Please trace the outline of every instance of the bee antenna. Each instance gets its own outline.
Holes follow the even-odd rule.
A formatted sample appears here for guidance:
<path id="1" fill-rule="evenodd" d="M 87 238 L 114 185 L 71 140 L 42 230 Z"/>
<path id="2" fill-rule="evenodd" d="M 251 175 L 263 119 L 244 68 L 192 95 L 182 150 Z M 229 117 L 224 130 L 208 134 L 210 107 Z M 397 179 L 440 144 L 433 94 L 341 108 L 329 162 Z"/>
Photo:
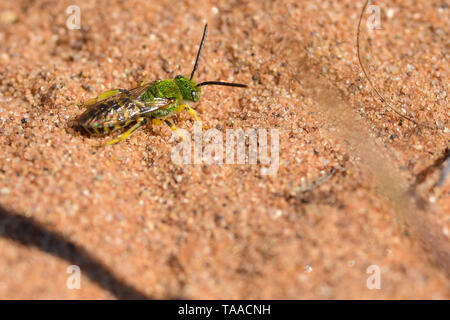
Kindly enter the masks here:
<path id="1" fill-rule="evenodd" d="M 207 33 L 207 24 L 205 24 L 202 39 L 200 45 L 195 62 L 190 78 L 190 80 L 192 80 L 195 72 L 197 69 L 201 52 L 203 48 Z"/>
<path id="2" fill-rule="evenodd" d="M 247 85 L 243 84 L 236 83 L 232 83 L 216 81 L 207 81 L 200 83 L 196 86 L 214 85 L 225 86 L 236 87 L 247 88 Z"/>

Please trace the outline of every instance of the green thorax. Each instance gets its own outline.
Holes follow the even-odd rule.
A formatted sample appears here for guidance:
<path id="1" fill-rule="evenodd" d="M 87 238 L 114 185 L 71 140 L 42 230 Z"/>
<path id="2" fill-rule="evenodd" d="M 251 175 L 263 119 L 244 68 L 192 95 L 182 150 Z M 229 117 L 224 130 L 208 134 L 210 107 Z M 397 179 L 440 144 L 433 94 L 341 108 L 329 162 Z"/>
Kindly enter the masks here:
<path id="1" fill-rule="evenodd" d="M 185 101 L 190 101 L 197 102 L 200 98 L 200 87 L 194 82 L 183 76 L 178 75 L 174 79 L 162 80 L 156 82 L 142 95 L 141 99 L 144 101 L 150 101 L 155 98 L 175 98 L 177 102 L 167 107 L 151 112 L 151 118 L 165 118 L 171 115 L 176 111 L 177 107 Z"/>
<path id="2" fill-rule="evenodd" d="M 159 98 L 175 98 L 177 102 L 177 105 L 182 103 L 183 100 L 197 102 L 200 98 L 201 91 L 201 87 L 197 85 L 198 84 L 191 80 L 183 76 L 179 75 L 173 79 L 163 80 L 158 81 L 145 92 L 141 98 L 144 102 L 152 99 L 156 97 Z"/>

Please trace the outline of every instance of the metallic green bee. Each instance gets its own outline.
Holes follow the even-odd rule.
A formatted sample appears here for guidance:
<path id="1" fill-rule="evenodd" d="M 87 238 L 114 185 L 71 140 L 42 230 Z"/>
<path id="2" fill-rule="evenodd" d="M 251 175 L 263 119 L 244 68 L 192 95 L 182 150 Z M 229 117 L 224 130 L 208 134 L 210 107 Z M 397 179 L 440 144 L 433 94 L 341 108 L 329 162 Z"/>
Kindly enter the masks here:
<path id="1" fill-rule="evenodd" d="M 72 122 L 71 126 L 93 135 L 105 135 L 122 128 L 128 128 L 128 130 L 100 147 L 114 144 L 127 138 L 150 119 L 154 125 L 160 125 L 164 122 L 169 125 L 172 130 L 177 130 L 175 124 L 168 118 L 176 113 L 187 109 L 197 122 L 199 120 L 195 112 L 186 102 L 190 101 L 195 102 L 199 101 L 201 93 L 201 87 L 207 85 L 218 85 L 244 88 L 248 86 L 243 84 L 214 81 L 209 81 L 198 83 L 192 80 L 197 67 L 207 32 L 207 25 L 205 25 L 203 35 L 192 72 L 189 78 L 178 74 L 174 79 L 162 80 L 144 84 L 130 90 L 122 89 L 116 89 L 105 92 L 83 104 L 89 108 Z"/>

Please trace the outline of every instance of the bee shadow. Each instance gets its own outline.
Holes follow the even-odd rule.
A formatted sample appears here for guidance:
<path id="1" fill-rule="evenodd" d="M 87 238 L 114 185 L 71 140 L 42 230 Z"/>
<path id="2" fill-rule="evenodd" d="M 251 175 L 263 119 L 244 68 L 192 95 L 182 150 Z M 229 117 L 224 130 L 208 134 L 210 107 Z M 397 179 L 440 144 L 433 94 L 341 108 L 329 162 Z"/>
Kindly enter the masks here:
<path id="1" fill-rule="evenodd" d="M 104 289 L 110 292 L 119 299 L 137 299 L 142 300 L 151 298 L 132 286 L 125 283 L 117 278 L 107 267 L 88 252 L 84 248 L 80 247 L 56 232 L 50 231 L 33 219 L 7 210 L 0 205 L 0 237 L 14 241 L 23 245 L 37 248 L 42 251 L 65 260 L 72 264 L 79 266 L 83 273 L 92 281 L 96 283 Z"/>

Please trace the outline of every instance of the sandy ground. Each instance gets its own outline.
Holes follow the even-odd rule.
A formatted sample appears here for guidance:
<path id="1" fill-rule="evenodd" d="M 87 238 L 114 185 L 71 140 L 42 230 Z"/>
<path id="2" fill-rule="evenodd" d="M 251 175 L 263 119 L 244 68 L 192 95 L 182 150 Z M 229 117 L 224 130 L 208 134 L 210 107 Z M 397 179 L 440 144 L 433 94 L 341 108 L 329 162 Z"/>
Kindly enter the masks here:
<path id="1" fill-rule="evenodd" d="M 350 299 L 450 298 L 450 179 L 443 174 L 449 152 L 449 108 L 450 11 L 447 1 L 374 1 L 380 12 L 380 29 L 368 30 L 366 25 L 371 13 L 365 14 L 361 31 L 361 58 L 375 84 L 397 110 L 421 123 L 417 125 L 396 115 L 374 94 L 357 61 L 356 29 L 364 1 L 177 1 L 22 1 L 0 1 L 0 298 L 63 299 L 157 298 Z M 180 165 L 173 162 L 170 153 L 177 143 L 168 127 L 145 127 L 126 141 L 92 154 L 91 148 L 108 139 L 75 135 L 66 130 L 67 122 L 83 112 L 79 104 L 110 88 L 132 88 L 144 80 L 157 80 L 190 73 L 205 21 L 210 25 L 196 80 L 217 80 L 247 83 L 248 89 L 205 86 L 201 101 L 193 105 L 206 126 L 225 133 L 228 128 L 263 129 L 279 131 L 279 168 L 275 175 L 261 175 L 262 164 L 204 164 Z M 66 8 L 71 5 L 80 6 L 81 30 L 68 30 Z M 77 265 L 81 271 L 81 289 L 68 289 L 68 266 Z M 381 274 L 380 290 L 367 288 L 368 266 L 377 266 Z M 192 117 L 184 113 L 175 117 L 178 127 L 193 131 Z"/>

